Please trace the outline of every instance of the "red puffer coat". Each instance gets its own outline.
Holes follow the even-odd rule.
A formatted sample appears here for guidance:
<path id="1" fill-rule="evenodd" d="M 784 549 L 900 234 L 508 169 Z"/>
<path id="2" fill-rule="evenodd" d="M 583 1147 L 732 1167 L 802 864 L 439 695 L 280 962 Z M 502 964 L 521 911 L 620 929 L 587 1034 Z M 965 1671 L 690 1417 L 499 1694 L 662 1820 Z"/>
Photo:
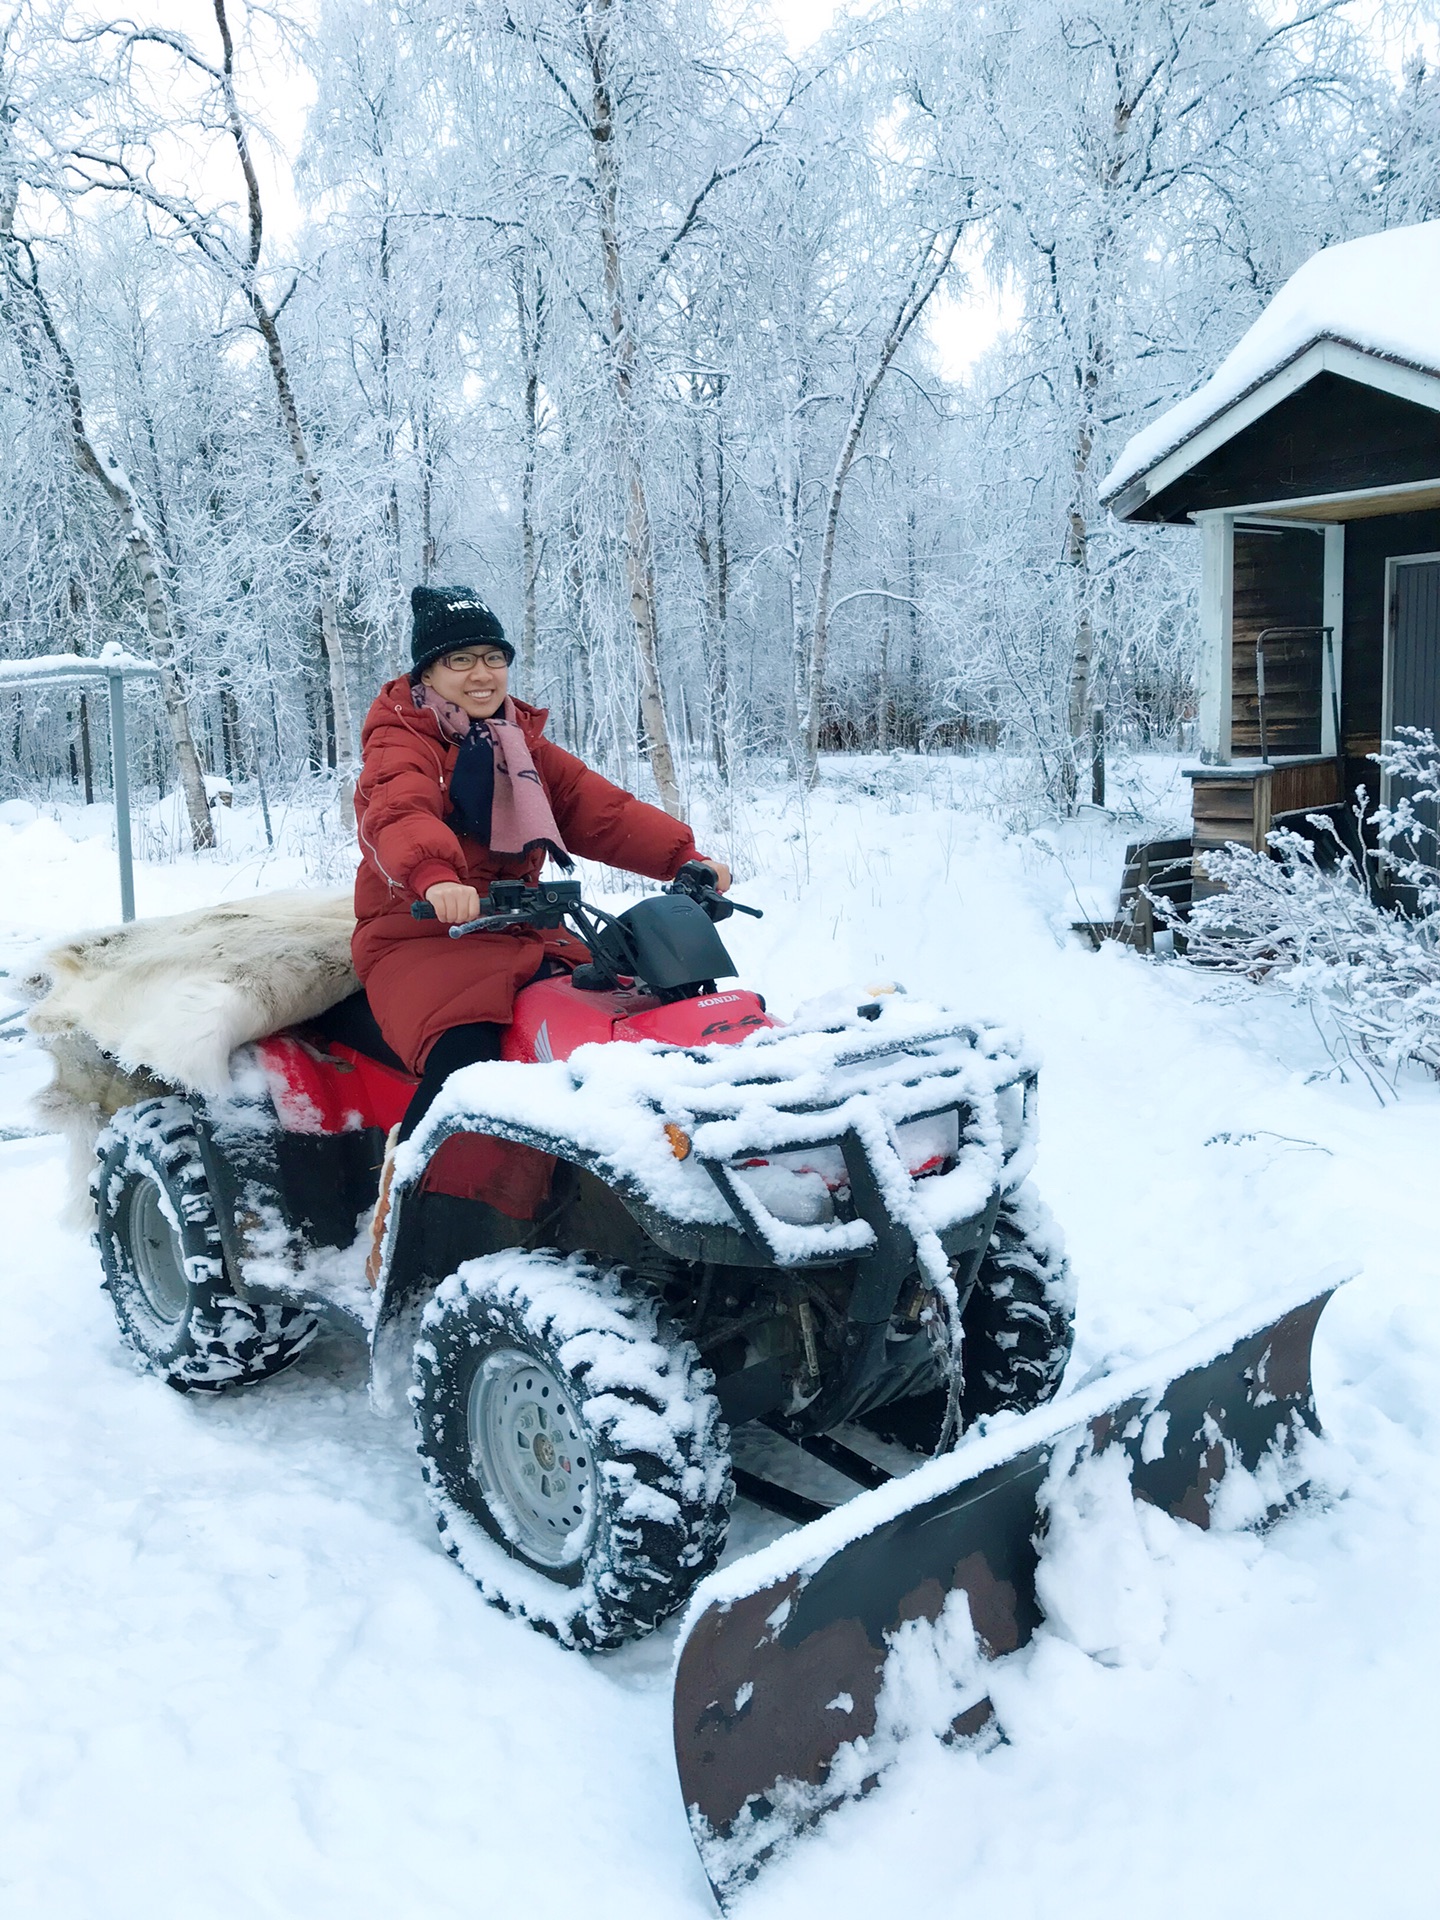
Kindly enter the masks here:
<path id="1" fill-rule="evenodd" d="M 388 1044 L 419 1074 L 432 1042 L 449 1027 L 483 1021 L 509 1022 L 515 991 L 536 972 L 547 950 L 574 963 L 586 956 L 572 936 L 516 930 L 451 940 L 444 924 L 411 919 L 410 905 L 442 881 L 469 884 L 485 895 L 493 878 L 537 879 L 544 860 L 543 848 L 521 857 L 504 857 L 448 825 L 449 787 L 459 748 L 442 734 L 433 712 L 414 707 L 408 676 L 388 682 L 374 702 L 362 729 L 362 769 L 355 800 L 362 857 L 355 888 L 357 923 L 352 945 L 355 966 Z M 513 707 L 560 831 L 570 851 L 653 879 L 668 880 L 697 852 L 689 827 L 613 785 L 543 737 L 547 713 L 516 700 Z"/>

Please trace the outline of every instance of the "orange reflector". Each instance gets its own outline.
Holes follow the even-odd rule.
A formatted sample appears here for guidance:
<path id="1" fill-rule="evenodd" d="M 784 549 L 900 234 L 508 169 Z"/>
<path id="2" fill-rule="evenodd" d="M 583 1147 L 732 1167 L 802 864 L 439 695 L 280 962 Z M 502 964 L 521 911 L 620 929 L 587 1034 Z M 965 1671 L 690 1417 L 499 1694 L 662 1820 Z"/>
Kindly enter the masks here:
<path id="1" fill-rule="evenodd" d="M 688 1157 L 693 1146 L 690 1137 L 677 1123 L 666 1123 L 664 1130 L 674 1156 L 677 1160 L 682 1161 Z"/>

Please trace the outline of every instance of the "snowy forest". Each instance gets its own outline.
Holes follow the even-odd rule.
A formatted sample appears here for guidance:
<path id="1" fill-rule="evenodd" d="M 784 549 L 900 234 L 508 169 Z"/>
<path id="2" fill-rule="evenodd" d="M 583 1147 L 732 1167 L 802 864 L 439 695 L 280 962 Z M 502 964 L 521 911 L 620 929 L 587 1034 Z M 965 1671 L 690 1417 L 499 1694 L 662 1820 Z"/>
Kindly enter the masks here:
<path id="1" fill-rule="evenodd" d="M 1423 54 L 1434 18 L 1424 7 L 1297 0 L 911 0 L 843 11 L 800 51 L 767 8 L 698 0 L 205 0 L 122 18 L 94 0 L 3 0 L 0 44 L 0 647 L 10 659 L 122 643 L 162 667 L 159 698 L 142 700 L 132 740 L 141 784 L 185 793 L 196 845 L 208 842 L 205 778 L 346 781 L 371 692 L 406 659 L 411 585 L 465 581 L 487 595 L 517 645 L 516 691 L 552 711 L 552 732 L 595 764 L 679 811 L 699 785 L 719 795 L 765 757 L 807 781 L 827 749 L 1005 749 L 1058 810 L 1089 797 L 1095 738 L 1185 747 L 1192 708 L 1196 544 L 1180 533 L 1117 525 L 1096 504 L 1099 485 L 1124 440 L 1213 366 L 1316 247 L 1440 213 L 1440 79 Z M 105 732 L 72 691 L 11 697 L 0 775 L 9 795 L 104 781 Z"/>

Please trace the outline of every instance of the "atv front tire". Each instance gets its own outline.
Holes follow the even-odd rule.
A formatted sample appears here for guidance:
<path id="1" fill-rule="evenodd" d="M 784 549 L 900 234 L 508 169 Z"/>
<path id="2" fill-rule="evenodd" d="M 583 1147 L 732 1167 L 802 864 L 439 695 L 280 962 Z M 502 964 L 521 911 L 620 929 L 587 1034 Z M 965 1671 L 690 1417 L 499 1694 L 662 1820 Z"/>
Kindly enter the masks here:
<path id="1" fill-rule="evenodd" d="M 1049 1402 L 1058 1389 L 1073 1346 L 1073 1290 L 1059 1235 L 1047 1211 L 1029 1188 L 1023 1185 L 1002 1201 L 992 1235 L 962 1315 L 961 1433 L 982 1417 L 1001 1411 L 1025 1412 Z M 864 1424 L 882 1438 L 920 1453 L 933 1454 L 945 1429 L 949 1394 L 943 1386 L 881 1406 L 863 1416 Z"/>
<path id="2" fill-rule="evenodd" d="M 708 1373 L 668 1319 L 656 1294 L 625 1267 L 594 1265 L 584 1256 L 509 1250 L 467 1262 L 438 1289 L 421 1319 L 412 1392 L 419 1451 L 444 1545 L 491 1601 L 570 1645 L 611 1647 L 645 1634 L 682 1605 L 723 1548 L 732 1494 L 727 1437 Z"/>
<path id="3" fill-rule="evenodd" d="M 226 1277 L 219 1228 L 188 1105 L 178 1096 L 151 1100 L 119 1112 L 100 1135 L 91 1187 L 97 1218 L 96 1239 L 108 1291 L 123 1337 L 148 1366 L 179 1391 L 215 1391 L 268 1379 L 293 1363 L 313 1339 L 320 1323 L 303 1309 L 239 1299 Z"/>
<path id="4" fill-rule="evenodd" d="M 1058 1231 L 1036 1196 L 1023 1185 L 1002 1202 L 989 1245 L 962 1316 L 964 1378 L 961 1399 L 962 1423 L 966 1428 L 982 1417 L 1001 1411 L 1027 1411 L 1048 1403 L 1058 1390 L 1073 1346 L 1074 1293 Z"/>

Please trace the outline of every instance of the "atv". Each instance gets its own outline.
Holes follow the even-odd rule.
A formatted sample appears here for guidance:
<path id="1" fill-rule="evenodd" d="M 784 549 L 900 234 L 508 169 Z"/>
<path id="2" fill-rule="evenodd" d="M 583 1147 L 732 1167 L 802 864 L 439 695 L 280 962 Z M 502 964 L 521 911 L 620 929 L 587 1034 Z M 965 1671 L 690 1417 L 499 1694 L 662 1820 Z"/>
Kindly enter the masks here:
<path id="1" fill-rule="evenodd" d="M 1025 1645 L 1043 1619 L 1040 1561 L 1053 1502 L 1087 1505 L 1127 1482 L 1134 1497 L 1196 1526 L 1263 1524 L 1306 1491 L 1317 1431 L 1310 1342 L 1340 1272 L 1295 1283 L 1161 1354 L 1057 1392 L 1071 1348 L 1072 1298 L 1060 1244 L 1029 1184 L 1037 1069 L 1014 1035 L 877 988 L 812 1003 L 783 1026 L 744 988 L 713 924 L 738 908 L 698 863 L 618 916 L 585 903 L 576 883 L 494 883 L 479 918 L 450 936 L 571 928 L 578 940 L 518 994 L 499 1060 L 457 1070 L 392 1163 L 388 1206 L 376 1207 L 385 1142 L 416 1090 L 360 994 L 232 1053 L 222 1093 L 180 1092 L 157 1065 L 137 1068 L 135 1099 L 102 1131 L 91 1189 L 106 1284 L 125 1337 L 150 1368 L 187 1393 L 261 1382 L 294 1362 L 326 1324 L 363 1332 L 382 1411 L 403 1380 L 443 1543 L 490 1600 L 572 1646 L 606 1649 L 652 1630 L 690 1598 L 676 1648 L 673 1706 L 676 1769 L 700 1859 L 722 1908 L 824 1812 L 876 1783 L 914 1718 L 916 1659 L 927 1676 L 923 1716 L 949 1718 L 944 1737 L 983 1746 L 998 1737 L 985 1664 Z M 731 1436 L 753 1457 L 809 1453 L 855 1488 L 837 1509 L 731 1460 Z M 762 1550 L 717 1566 L 736 1491 L 802 1523 Z M 109 936 L 88 943 L 103 972 Z"/>
<path id="2" fill-rule="evenodd" d="M 917 1004 L 892 987 L 818 1004 L 783 1026 L 744 988 L 714 924 L 738 908 L 697 862 L 618 916 L 583 901 L 578 882 L 494 883 L 479 917 L 450 936 L 570 929 L 587 959 L 547 966 L 517 997 L 498 1061 L 459 1070 L 396 1158 L 376 1287 L 363 1272 L 385 1141 L 418 1084 L 385 1044 L 363 993 L 236 1053 L 224 1095 L 150 1098 L 119 1113 L 100 1136 L 92 1187 L 105 1280 L 125 1339 L 174 1388 L 207 1393 L 266 1380 L 296 1360 L 326 1324 L 356 1328 L 369 1340 L 377 1390 L 405 1370 L 420 1456 L 444 1543 L 490 1599 L 570 1644 L 606 1648 L 650 1631 L 682 1605 L 720 1556 L 735 1490 L 802 1521 L 826 1511 L 818 1501 L 731 1463 L 729 1433 L 755 1421 L 864 1488 L 888 1481 L 885 1445 L 941 1452 L 981 1416 L 1035 1409 L 1056 1393 L 1071 1347 L 1072 1301 L 1060 1245 L 1028 1183 L 1037 1071 L 1013 1035 Z"/>

